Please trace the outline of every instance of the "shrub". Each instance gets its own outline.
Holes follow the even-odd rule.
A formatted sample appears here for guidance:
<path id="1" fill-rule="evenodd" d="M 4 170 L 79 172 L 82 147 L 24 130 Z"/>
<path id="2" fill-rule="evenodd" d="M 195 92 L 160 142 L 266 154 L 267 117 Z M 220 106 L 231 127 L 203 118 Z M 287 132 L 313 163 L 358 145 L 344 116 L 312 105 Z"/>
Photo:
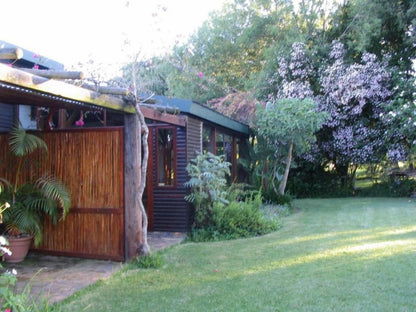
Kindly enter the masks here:
<path id="1" fill-rule="evenodd" d="M 413 195 L 416 190 L 416 181 L 412 179 L 406 178 L 399 179 L 390 179 L 386 181 L 380 183 L 376 183 L 369 187 L 358 190 L 357 194 L 358 196 L 389 197 L 409 197 Z"/>
<path id="2" fill-rule="evenodd" d="M 261 209 L 262 205 L 262 192 L 258 191 L 252 190 L 250 186 L 245 184 L 232 184 L 227 191 L 226 177 L 229 173 L 229 163 L 223 161 L 222 157 L 216 156 L 210 153 L 205 152 L 198 155 L 187 167 L 187 171 L 190 179 L 185 185 L 192 188 L 191 193 L 184 198 L 195 205 L 195 218 L 193 227 L 188 239 L 194 241 L 208 241 L 230 239 L 260 235 L 276 230 L 280 226 L 280 221 L 276 218 L 265 217 Z"/>
<path id="3" fill-rule="evenodd" d="M 277 194 L 271 187 L 264 192 L 263 193 L 263 197 L 264 201 L 271 204 L 280 205 L 286 205 L 290 206 L 291 205 L 292 199 L 291 195 L 287 192 L 284 194 Z"/>
<path id="4" fill-rule="evenodd" d="M 355 191 L 351 188 L 343 185 L 339 176 L 333 172 L 323 170 L 322 168 L 305 166 L 292 170 L 288 182 L 287 189 L 290 194 L 296 198 L 321 198 L 344 197 L 353 196 Z"/>
<path id="5" fill-rule="evenodd" d="M 191 193 L 185 197 L 186 200 L 194 204 L 195 212 L 194 228 L 205 228 L 213 225 L 213 208 L 215 203 L 227 204 L 229 202 L 225 199 L 226 195 L 227 183 L 226 177 L 230 174 L 230 163 L 224 161 L 222 157 L 206 152 L 200 154 L 187 165 L 186 169 L 190 179 L 184 185 L 191 188 Z"/>
<path id="6" fill-rule="evenodd" d="M 261 192 L 254 192 L 251 196 L 247 196 L 244 201 L 233 201 L 226 205 L 214 204 L 213 215 L 214 226 L 201 229 L 194 229 L 191 234 L 190 239 L 194 241 L 210 241 L 234 239 L 249 237 L 266 234 L 276 230 L 281 226 L 281 216 L 272 213 L 266 214 L 262 207 L 262 196 Z"/>

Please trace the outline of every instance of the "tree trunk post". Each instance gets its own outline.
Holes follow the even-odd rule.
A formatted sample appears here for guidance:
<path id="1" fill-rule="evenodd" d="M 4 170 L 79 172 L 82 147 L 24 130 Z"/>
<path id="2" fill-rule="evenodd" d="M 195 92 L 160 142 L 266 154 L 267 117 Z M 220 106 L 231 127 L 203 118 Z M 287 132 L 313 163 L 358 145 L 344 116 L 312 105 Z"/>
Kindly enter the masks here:
<path id="1" fill-rule="evenodd" d="M 130 259 L 137 256 L 137 251 L 143 242 L 142 231 L 142 214 L 137 194 L 138 195 L 141 182 L 141 128 L 139 120 L 135 114 L 125 114 L 125 128 L 124 132 L 125 148 L 124 173 L 125 179 L 125 258 Z"/>
<path id="2" fill-rule="evenodd" d="M 139 120 L 140 127 L 140 131 L 137 135 L 141 137 L 141 142 L 140 151 L 144 153 L 142 158 L 140 153 L 141 164 L 140 169 L 140 183 L 136 199 L 138 203 L 138 207 L 141 213 L 141 219 L 142 225 L 141 229 L 142 239 L 140 244 L 137 249 L 137 253 L 139 256 L 142 255 L 150 254 L 150 248 L 148 244 L 147 233 L 148 223 L 148 219 L 145 207 L 142 200 L 144 191 L 146 186 L 147 167 L 149 154 L 148 145 L 148 138 L 149 130 L 145 122 L 145 118 L 140 109 L 140 106 L 138 102 L 136 102 L 135 107 L 137 119 Z"/>

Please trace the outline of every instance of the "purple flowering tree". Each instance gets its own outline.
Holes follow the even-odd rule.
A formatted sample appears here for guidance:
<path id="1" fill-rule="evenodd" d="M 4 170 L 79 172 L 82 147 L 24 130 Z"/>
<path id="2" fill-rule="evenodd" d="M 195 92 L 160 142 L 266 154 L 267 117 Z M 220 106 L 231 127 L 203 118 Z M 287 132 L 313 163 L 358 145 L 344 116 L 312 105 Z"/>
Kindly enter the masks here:
<path id="1" fill-rule="evenodd" d="M 319 132 L 318 143 L 318 149 L 321 153 L 320 158 L 324 157 L 332 163 L 339 174 L 344 178 L 344 183 L 352 183 L 355 173 L 358 164 L 378 162 L 385 154 L 386 130 L 382 117 L 385 112 L 385 108 L 390 98 L 391 94 L 389 87 L 391 79 L 385 64 L 377 60 L 375 54 L 363 53 L 361 63 L 347 64 L 344 60 L 345 51 L 343 44 L 336 42 L 332 45 L 328 66 L 320 73 L 321 94 L 319 98 L 320 110 L 328 113 L 329 117 Z"/>
<path id="2" fill-rule="evenodd" d="M 273 96 L 277 99 L 290 98 L 304 99 L 309 97 L 313 99 L 314 95 L 310 84 L 313 70 L 311 65 L 311 61 L 306 52 L 306 47 L 304 43 L 297 42 L 292 45 L 292 49 L 289 58 L 279 57 L 278 62 L 278 69 L 273 79 L 277 81 L 277 85 L 276 94 Z"/>

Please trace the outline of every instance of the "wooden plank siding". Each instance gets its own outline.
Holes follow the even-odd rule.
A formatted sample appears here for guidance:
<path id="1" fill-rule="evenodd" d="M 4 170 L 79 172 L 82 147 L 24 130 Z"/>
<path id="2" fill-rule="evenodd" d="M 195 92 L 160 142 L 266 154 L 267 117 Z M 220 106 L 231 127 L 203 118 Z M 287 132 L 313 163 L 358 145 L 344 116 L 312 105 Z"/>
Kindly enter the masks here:
<path id="1" fill-rule="evenodd" d="M 203 122 L 199 120 L 188 117 L 187 120 L 187 158 L 188 162 L 192 159 L 196 157 L 197 153 L 201 153 L 202 151 L 202 136 Z"/>
<path id="2" fill-rule="evenodd" d="M 91 258 L 116 260 L 120 261 L 124 259 L 124 179 L 123 166 L 124 150 L 123 127 L 115 128 L 83 129 L 62 130 L 38 133 L 45 141 L 49 149 L 48 153 L 37 153 L 31 157 L 31 165 L 24 174 L 27 177 L 32 176 L 36 177 L 45 172 L 51 173 L 61 179 L 70 189 L 72 196 L 72 206 L 66 220 L 59 222 L 57 226 L 52 226 L 50 220 L 45 220 L 42 244 L 36 249 L 53 254 L 87 257 Z M 10 168 L 13 173 L 13 166 L 8 165 L 0 167 L 0 176 L 10 177 Z M 0 164 L 12 164 L 11 159 L 2 147 L 0 158 L 2 160 L 7 159 Z M 3 148 L 8 144 L 7 135 L 0 135 L 0 143 Z"/>

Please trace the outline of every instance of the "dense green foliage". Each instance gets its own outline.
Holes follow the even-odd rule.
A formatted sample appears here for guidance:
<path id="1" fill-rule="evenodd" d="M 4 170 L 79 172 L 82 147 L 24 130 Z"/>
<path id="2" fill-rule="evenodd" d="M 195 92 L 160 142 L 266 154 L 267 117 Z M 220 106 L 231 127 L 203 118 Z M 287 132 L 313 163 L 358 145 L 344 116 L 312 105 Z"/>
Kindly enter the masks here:
<path id="1" fill-rule="evenodd" d="M 325 112 L 319 112 L 317 104 L 310 98 L 301 99 L 293 98 L 283 98 L 273 103 L 268 102 L 265 108 L 259 105 L 257 109 L 257 133 L 259 140 L 259 146 L 260 152 L 263 156 L 263 166 L 267 166 L 268 162 L 273 169 L 271 182 L 277 194 L 283 195 L 285 190 L 289 172 L 292 162 L 293 154 L 298 155 L 307 152 L 315 139 L 314 133 L 318 130 L 327 116 Z M 278 192 L 274 184 L 275 179 L 281 180 Z"/>
<path id="2" fill-rule="evenodd" d="M 186 196 L 187 200 L 194 204 L 195 211 L 193 228 L 189 238 L 194 241 L 202 241 L 232 239 L 260 235 L 268 233 L 277 229 L 280 224 L 280 218 L 279 211 L 276 209 L 275 217 L 271 217 L 272 214 L 269 208 L 267 219 L 262 210 L 263 200 L 262 192 L 254 192 L 250 190 L 245 190 L 243 185 L 233 185 L 229 188 L 226 183 L 226 179 L 229 174 L 229 163 L 223 161 L 222 157 L 207 152 L 197 155 L 186 168 L 191 179 L 185 184 L 191 188 L 190 194 Z"/>
<path id="3" fill-rule="evenodd" d="M 191 188 L 191 192 L 184 198 L 188 201 L 194 204 L 195 213 L 194 220 L 194 228 L 206 228 L 214 225 L 213 213 L 214 205 L 219 204 L 223 205 L 229 203 L 226 199 L 227 180 L 226 179 L 230 174 L 230 163 L 224 161 L 223 157 L 214 155 L 208 151 L 198 155 L 190 161 L 186 168 L 188 175 L 190 179 L 184 185 Z"/>
<path id="4" fill-rule="evenodd" d="M 226 205 L 215 204 L 213 211 L 213 226 L 198 229 L 194 229 L 190 235 L 190 240 L 195 241 L 203 241 L 224 240 L 242 238 L 267 234 L 278 229 L 281 225 L 281 219 L 288 209 L 281 209 L 277 206 L 269 207 L 267 211 L 263 210 L 262 195 L 260 191 L 256 195 L 248 196 L 243 200 L 234 200 Z"/>
<path id="5" fill-rule="evenodd" d="M 390 179 L 376 183 L 369 187 L 363 188 L 357 190 L 357 196 L 376 197 L 408 197 L 415 196 L 416 184 L 416 180 L 407 177 L 399 178 L 395 178 L 391 177 Z"/>

